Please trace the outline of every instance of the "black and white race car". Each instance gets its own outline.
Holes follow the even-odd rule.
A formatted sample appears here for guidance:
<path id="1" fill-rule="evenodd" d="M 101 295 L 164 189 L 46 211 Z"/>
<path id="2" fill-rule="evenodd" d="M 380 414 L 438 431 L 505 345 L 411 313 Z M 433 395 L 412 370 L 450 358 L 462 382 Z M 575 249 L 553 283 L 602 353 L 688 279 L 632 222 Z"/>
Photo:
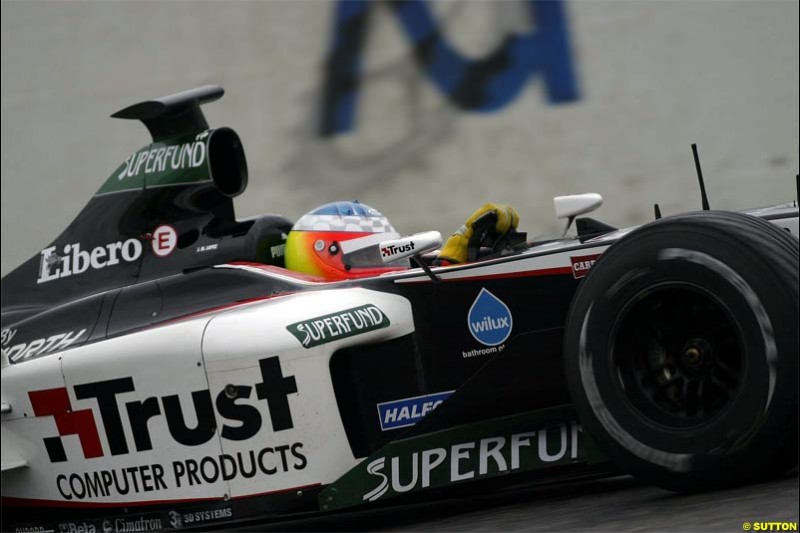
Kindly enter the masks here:
<path id="1" fill-rule="evenodd" d="M 121 164 L 57 240 L 2 279 L 2 529 L 25 531 L 139 531 L 201 527 L 219 529 L 246 521 L 396 502 L 407 495 L 469 483 L 569 480 L 624 471 L 674 491 L 696 491 L 752 482 L 783 472 L 798 463 L 798 207 L 793 203 L 740 213 L 706 210 L 661 218 L 642 227 L 618 230 L 590 218 L 577 218 L 577 236 L 482 250 L 479 238 L 471 249 L 472 262 L 434 267 L 428 254 L 441 245 L 440 235 L 430 232 L 377 244 L 391 259 L 414 258 L 418 267 L 353 280 L 323 282 L 282 268 L 282 245 L 292 222 L 275 214 L 237 221 L 231 200 L 247 187 L 246 160 L 237 134 L 229 128 L 209 129 L 199 105 L 222 96 L 222 88 L 206 87 L 127 107 L 113 116 L 144 121 L 154 140 Z M 557 214 L 571 221 L 599 204 L 597 194 L 556 198 Z"/>

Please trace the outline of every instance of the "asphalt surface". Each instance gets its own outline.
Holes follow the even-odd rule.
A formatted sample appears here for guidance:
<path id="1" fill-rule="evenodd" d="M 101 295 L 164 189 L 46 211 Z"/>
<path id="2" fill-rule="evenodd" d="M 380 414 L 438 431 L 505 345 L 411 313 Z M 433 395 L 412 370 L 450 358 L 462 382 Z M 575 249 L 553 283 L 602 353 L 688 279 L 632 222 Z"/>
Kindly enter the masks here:
<path id="1" fill-rule="evenodd" d="M 677 495 L 639 482 L 629 477 L 621 477 L 546 488 L 519 487 L 508 492 L 470 496 L 452 500 L 425 503 L 393 509 L 369 511 L 331 518 L 315 519 L 278 524 L 262 529 L 268 531 L 392 531 L 437 532 L 554 531 L 722 531 L 733 532 L 754 530 L 756 522 L 798 522 L 798 478 L 796 471 L 787 477 L 766 483 L 729 490 L 695 495 Z"/>

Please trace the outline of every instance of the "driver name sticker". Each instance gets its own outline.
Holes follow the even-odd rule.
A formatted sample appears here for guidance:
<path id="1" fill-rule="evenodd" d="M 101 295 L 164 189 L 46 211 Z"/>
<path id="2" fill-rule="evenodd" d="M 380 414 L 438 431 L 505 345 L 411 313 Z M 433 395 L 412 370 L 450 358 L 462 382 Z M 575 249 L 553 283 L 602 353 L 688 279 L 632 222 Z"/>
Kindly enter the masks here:
<path id="1" fill-rule="evenodd" d="M 389 319 L 376 305 L 368 304 L 313 318 L 288 325 L 286 329 L 307 349 L 333 341 L 388 327 L 390 323 Z"/>

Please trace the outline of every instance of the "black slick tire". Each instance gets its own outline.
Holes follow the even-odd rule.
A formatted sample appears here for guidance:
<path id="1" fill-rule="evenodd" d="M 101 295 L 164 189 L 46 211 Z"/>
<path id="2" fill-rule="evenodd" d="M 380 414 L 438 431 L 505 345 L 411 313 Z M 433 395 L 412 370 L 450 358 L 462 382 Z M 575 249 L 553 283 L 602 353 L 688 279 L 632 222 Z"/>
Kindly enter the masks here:
<path id="1" fill-rule="evenodd" d="M 565 334 L 565 370 L 570 393 L 585 430 L 611 459 L 629 473 L 663 488 L 684 492 L 716 489 L 754 482 L 781 473 L 798 463 L 798 239 L 783 229 L 756 217 L 732 212 L 702 211 L 657 220 L 625 236 L 600 257 L 581 284 L 570 308 Z"/>

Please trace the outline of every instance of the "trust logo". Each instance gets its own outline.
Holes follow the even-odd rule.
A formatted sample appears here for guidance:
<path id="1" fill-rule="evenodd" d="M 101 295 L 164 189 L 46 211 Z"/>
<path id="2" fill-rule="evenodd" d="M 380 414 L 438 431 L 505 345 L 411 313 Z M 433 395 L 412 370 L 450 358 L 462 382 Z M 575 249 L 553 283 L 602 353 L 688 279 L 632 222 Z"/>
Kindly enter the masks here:
<path id="1" fill-rule="evenodd" d="M 381 248 L 381 253 L 384 258 L 393 256 L 399 254 L 412 251 L 415 249 L 415 244 L 412 240 L 408 242 L 400 245 L 390 244 L 385 246 Z"/>
<path id="2" fill-rule="evenodd" d="M 213 398 L 209 389 L 186 391 L 183 395 L 169 394 L 124 402 L 120 396 L 137 391 L 131 376 L 73 385 L 75 400 L 91 400 L 96 402 L 99 419 L 102 423 L 108 455 L 113 456 L 154 449 L 153 436 L 148 426 L 149 419 L 164 416 L 169 435 L 175 442 L 185 446 L 200 446 L 217 436 L 229 440 L 240 441 L 252 439 L 262 428 L 262 414 L 258 406 L 246 401 L 253 395 L 266 403 L 273 432 L 283 431 L 294 428 L 289 399 L 298 392 L 295 376 L 284 375 L 278 355 L 258 360 L 261 382 L 254 384 L 228 384 Z M 72 410 L 66 387 L 28 392 L 36 417 L 54 416 L 59 436 L 43 438 L 51 462 L 63 462 L 68 460 L 60 437 L 78 434 L 85 459 L 104 456 L 93 409 Z M 126 436 L 133 435 L 132 443 Z M 167 436 L 160 432 L 159 437 Z"/>
<path id="3" fill-rule="evenodd" d="M 96 423 L 91 409 L 85 409 L 76 411 L 72 410 L 67 388 L 55 388 L 46 390 L 30 391 L 28 393 L 35 417 L 54 416 L 58 432 L 58 436 L 44 438 L 43 441 L 51 462 L 63 462 L 67 460 L 66 453 L 61 438 L 70 435 L 78 435 L 85 459 L 104 456 Z"/>

